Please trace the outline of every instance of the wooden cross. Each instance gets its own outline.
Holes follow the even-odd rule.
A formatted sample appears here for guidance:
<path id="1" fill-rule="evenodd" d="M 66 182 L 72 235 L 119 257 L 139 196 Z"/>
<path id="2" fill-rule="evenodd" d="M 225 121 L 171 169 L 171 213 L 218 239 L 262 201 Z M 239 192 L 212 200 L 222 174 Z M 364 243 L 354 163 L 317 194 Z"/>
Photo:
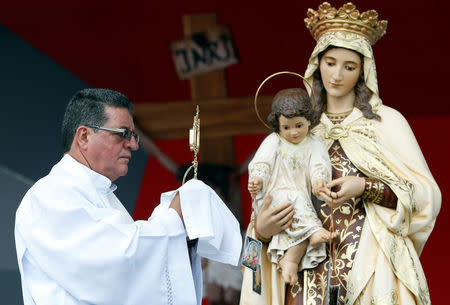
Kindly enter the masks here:
<path id="1" fill-rule="evenodd" d="M 192 96 L 192 100 L 163 103 L 139 104 L 135 105 L 135 115 L 141 130 L 153 139 L 187 138 L 189 128 L 191 128 L 196 105 L 200 106 L 201 131 L 200 154 L 201 162 L 219 164 L 234 167 L 235 163 L 233 142 L 232 135 L 245 134 L 267 133 L 268 129 L 259 122 L 254 110 L 253 97 L 228 98 L 225 74 L 225 70 L 219 70 L 191 78 L 190 80 Z M 183 17 L 184 35 L 189 36 L 198 32 L 202 32 L 217 25 L 218 18 L 214 12 L 209 14 L 201 14 L 187 15 Z M 262 113 L 269 113 L 272 96 L 260 96 L 258 100 L 258 107 Z M 167 124 L 169 118 L 171 123 Z"/>

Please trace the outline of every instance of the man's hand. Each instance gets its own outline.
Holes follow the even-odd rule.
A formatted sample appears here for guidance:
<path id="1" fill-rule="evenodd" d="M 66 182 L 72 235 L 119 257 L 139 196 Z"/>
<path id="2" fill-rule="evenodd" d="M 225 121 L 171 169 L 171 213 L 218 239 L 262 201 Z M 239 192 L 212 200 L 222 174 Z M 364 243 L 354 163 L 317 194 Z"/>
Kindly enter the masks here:
<path id="1" fill-rule="evenodd" d="M 253 177 L 249 179 L 248 186 L 248 190 L 250 193 L 253 200 L 262 188 L 262 178 L 258 177 Z"/>
<path id="2" fill-rule="evenodd" d="M 265 200 L 256 218 L 255 223 L 255 230 L 259 236 L 266 239 L 270 239 L 274 235 L 288 228 L 291 224 L 293 220 L 294 208 L 292 204 L 288 202 L 284 203 L 270 209 L 270 205 L 272 201 L 272 197 L 270 194 Z"/>

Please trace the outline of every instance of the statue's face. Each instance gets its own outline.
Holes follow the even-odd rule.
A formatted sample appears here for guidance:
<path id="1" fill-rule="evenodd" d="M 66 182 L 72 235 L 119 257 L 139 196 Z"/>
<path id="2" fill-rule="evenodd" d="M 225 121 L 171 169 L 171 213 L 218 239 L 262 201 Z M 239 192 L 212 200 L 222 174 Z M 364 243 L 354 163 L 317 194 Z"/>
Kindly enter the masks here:
<path id="1" fill-rule="evenodd" d="M 309 129 L 310 123 L 306 118 L 302 116 L 298 116 L 290 118 L 286 118 L 285 116 L 281 115 L 279 117 L 279 133 L 282 138 L 291 143 L 296 144 L 300 143 L 304 139 L 307 134 Z"/>
<path id="2" fill-rule="evenodd" d="M 353 88 L 355 87 L 361 72 L 361 58 L 359 54 L 353 51 L 343 48 L 333 48 L 324 53 L 320 62 L 320 71 L 324 87 L 327 93 L 327 98 L 335 98 L 340 99 L 354 94 Z"/>

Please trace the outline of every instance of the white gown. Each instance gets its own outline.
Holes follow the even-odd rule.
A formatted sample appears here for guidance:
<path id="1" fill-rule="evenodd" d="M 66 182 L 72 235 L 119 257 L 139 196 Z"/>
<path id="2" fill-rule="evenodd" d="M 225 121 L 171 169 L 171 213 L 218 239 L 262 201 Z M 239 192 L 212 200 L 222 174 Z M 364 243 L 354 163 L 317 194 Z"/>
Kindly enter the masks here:
<path id="1" fill-rule="evenodd" d="M 276 133 L 272 133 L 264 139 L 249 165 L 249 177 L 260 177 L 263 181 L 263 186 L 256 198 L 257 207 L 253 207 L 257 213 L 264 200 L 269 194 L 273 196 L 272 207 L 288 201 L 294 205 L 294 220 L 291 227 L 273 236 L 267 250 L 269 258 L 273 263 L 277 263 L 287 249 L 300 243 L 305 240 L 315 232 L 323 227 L 317 215 L 311 201 L 311 186 L 318 178 L 329 182 L 331 177 L 331 165 L 327 149 L 320 139 L 315 136 L 308 134 L 300 144 L 293 144 L 285 140 Z M 309 246 L 300 264 L 299 269 L 312 268 L 326 258 L 325 245 L 320 244 L 313 247 Z"/>
<path id="2" fill-rule="evenodd" d="M 54 166 L 49 175 L 39 180 L 27 193 L 21 203 L 16 214 L 15 239 L 25 305 L 72 304 L 136 305 L 149 304 L 201 304 L 201 275 L 200 256 L 230 264 L 238 265 L 241 248 L 241 239 L 238 222 L 213 190 L 200 181 L 191 180 L 177 190 L 162 194 L 160 203 L 148 221 L 134 221 L 113 193 L 116 187 L 110 180 L 79 163 L 70 156 L 66 154 L 59 163 Z M 176 211 L 168 208 L 176 192 L 180 193 L 181 206 L 186 229 Z M 186 237 L 199 239 L 192 257 L 192 267 L 188 255 Z"/>

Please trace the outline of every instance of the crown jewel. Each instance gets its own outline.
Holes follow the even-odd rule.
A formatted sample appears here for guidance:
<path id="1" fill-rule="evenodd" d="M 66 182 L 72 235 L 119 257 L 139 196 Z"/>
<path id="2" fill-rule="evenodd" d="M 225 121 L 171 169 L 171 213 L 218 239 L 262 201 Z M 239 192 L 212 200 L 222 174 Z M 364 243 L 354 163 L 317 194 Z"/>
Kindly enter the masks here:
<path id="1" fill-rule="evenodd" d="M 358 34 L 367 38 L 373 46 L 386 32 L 387 24 L 387 20 L 378 20 L 378 14 L 375 10 L 371 10 L 361 13 L 357 10 L 355 5 L 349 2 L 338 9 L 334 8 L 328 2 L 324 2 L 319 6 L 317 11 L 308 8 L 307 17 L 304 22 L 316 41 L 326 32 L 344 31 Z"/>

